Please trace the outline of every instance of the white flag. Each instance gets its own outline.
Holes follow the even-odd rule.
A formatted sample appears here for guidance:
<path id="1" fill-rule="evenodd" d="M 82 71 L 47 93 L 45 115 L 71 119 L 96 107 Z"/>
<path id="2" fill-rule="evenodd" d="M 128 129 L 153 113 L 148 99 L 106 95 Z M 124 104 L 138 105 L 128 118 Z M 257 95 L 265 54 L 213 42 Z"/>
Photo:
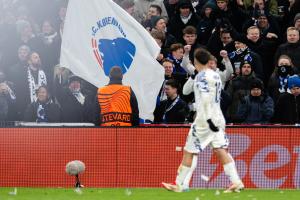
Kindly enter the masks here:
<path id="1" fill-rule="evenodd" d="M 111 0 L 90 0 L 86 1 L 80 0 L 70 0 L 69 3 L 66 16 L 62 41 L 60 65 L 64 67 L 68 68 L 75 74 L 98 87 L 101 87 L 107 84 L 109 80 L 108 76 L 111 68 L 116 65 L 121 67 L 123 72 L 123 84 L 131 86 L 137 97 L 140 114 L 140 118 L 153 120 L 153 112 L 155 108 L 157 95 L 164 79 L 164 68 L 154 59 L 158 56 L 160 49 L 152 37 L 138 22 L 119 6 Z"/>

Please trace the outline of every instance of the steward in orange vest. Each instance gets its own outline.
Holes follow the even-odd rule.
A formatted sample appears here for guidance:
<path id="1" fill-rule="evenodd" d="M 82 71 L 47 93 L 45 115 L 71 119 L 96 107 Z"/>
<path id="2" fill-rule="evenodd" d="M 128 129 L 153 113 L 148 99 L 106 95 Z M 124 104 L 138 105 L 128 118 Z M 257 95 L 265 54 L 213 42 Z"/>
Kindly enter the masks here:
<path id="1" fill-rule="evenodd" d="M 103 87 L 99 88 L 97 94 L 97 102 L 96 125 L 105 126 L 135 126 L 139 125 L 139 116 L 138 103 L 135 95 L 133 91 L 130 86 L 126 86 L 122 85 L 122 80 L 123 76 L 121 68 L 116 66 L 111 69 L 109 77 L 110 77 L 110 81 L 108 85 Z"/>

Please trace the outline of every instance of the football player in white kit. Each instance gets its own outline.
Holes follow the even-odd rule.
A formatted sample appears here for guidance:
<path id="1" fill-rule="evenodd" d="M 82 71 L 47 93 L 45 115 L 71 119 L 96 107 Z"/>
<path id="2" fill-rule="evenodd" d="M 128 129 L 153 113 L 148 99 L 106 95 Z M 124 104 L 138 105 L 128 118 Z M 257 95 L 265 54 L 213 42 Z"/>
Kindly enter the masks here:
<path id="1" fill-rule="evenodd" d="M 227 150 L 229 143 L 225 131 L 225 120 L 220 107 L 220 98 L 222 86 L 221 80 L 219 74 L 209 68 L 208 63 L 212 55 L 207 51 L 203 49 L 199 49 L 195 51 L 194 58 L 195 69 L 199 72 L 196 76 L 191 76 L 184 86 L 183 93 L 189 93 L 193 89 L 195 96 L 197 114 L 188 134 L 184 150 L 182 162 L 178 169 L 178 172 L 175 183 L 168 183 L 162 182 L 163 187 L 170 191 L 181 192 L 188 190 L 189 184 L 192 174 L 196 167 L 198 154 L 204 150 L 209 145 L 212 147 L 213 151 L 222 164 L 225 172 L 232 184 L 224 191 L 225 193 L 238 192 L 244 188 L 244 186 L 237 172 L 234 160 Z"/>

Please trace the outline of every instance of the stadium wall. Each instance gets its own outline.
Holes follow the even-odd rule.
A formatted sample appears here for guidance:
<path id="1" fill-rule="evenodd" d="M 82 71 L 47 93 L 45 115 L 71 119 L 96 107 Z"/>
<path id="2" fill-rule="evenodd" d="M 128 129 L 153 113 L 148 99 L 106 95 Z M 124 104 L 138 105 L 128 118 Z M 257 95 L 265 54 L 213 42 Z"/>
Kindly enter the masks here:
<path id="1" fill-rule="evenodd" d="M 184 143 L 188 132 L 188 127 L 147 127 L 143 128 L 0 128 L 0 187 L 72 187 L 75 179 L 65 174 L 65 164 L 71 160 L 82 160 L 86 165 L 86 172 L 81 175 L 82 183 L 87 187 L 159 187 L 161 181 L 174 182 L 178 166 L 181 160 Z M 300 188 L 300 129 L 296 127 L 266 127 L 262 128 L 242 127 L 227 128 L 228 135 L 231 143 L 229 150 L 235 159 L 238 170 L 247 188 Z M 207 149 L 200 154 L 199 162 L 192 181 L 192 187 L 211 188 L 221 188 L 227 186 L 229 183 L 222 172 L 222 167 L 217 161 L 211 150 Z M 202 180 L 203 175 L 209 177 L 209 181 Z"/>

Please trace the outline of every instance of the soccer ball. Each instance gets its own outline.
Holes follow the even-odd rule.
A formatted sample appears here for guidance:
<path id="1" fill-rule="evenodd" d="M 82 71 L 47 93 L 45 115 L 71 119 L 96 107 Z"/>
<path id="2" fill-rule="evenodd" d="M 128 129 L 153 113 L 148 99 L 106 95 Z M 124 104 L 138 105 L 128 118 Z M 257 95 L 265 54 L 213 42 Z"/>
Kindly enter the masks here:
<path id="1" fill-rule="evenodd" d="M 77 175 L 84 172 L 85 170 L 85 165 L 82 161 L 76 160 L 72 161 L 71 161 L 67 163 L 66 168 L 66 170 L 65 168 L 67 174 L 72 175 L 72 176 Z"/>

